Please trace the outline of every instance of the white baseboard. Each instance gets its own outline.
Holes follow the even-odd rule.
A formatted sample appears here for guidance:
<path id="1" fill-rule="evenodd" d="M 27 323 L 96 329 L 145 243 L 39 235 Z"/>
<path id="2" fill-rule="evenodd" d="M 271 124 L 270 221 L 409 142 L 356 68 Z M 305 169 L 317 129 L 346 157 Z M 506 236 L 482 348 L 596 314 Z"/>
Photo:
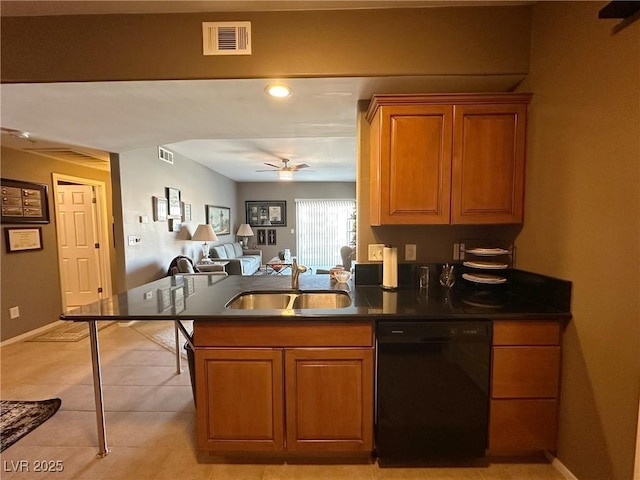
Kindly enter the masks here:
<path id="1" fill-rule="evenodd" d="M 61 320 L 59 320 L 39 328 L 32 330 L 20 335 L 6 340 L 0 343 L 0 347 L 8 345 L 37 336 L 61 325 L 64 323 L 66 323 Z"/>
<path id="2" fill-rule="evenodd" d="M 546 451 L 544 453 L 546 458 L 550 461 L 551 465 L 567 480 L 579 480 L 558 458 L 553 456 L 550 452 Z"/>

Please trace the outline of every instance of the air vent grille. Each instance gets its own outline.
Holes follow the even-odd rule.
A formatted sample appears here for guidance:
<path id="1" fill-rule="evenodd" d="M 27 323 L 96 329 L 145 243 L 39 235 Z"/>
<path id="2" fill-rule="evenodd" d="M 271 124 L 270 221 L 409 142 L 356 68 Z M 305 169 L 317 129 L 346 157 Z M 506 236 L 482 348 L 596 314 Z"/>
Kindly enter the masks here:
<path id="1" fill-rule="evenodd" d="M 203 22 L 202 26 L 203 30 L 203 55 L 251 55 L 251 22 Z"/>
<path id="2" fill-rule="evenodd" d="M 109 159 L 107 153 L 104 157 L 94 156 L 89 153 L 84 152 L 70 148 L 64 147 L 42 147 L 40 148 L 29 148 L 21 149 L 23 151 L 63 161 L 84 165 L 90 167 L 108 171 L 110 167 Z"/>
<path id="3" fill-rule="evenodd" d="M 173 152 L 170 151 L 162 147 L 158 147 L 158 153 L 159 159 L 164 161 L 170 164 L 174 163 L 173 155 L 174 157 Z"/>

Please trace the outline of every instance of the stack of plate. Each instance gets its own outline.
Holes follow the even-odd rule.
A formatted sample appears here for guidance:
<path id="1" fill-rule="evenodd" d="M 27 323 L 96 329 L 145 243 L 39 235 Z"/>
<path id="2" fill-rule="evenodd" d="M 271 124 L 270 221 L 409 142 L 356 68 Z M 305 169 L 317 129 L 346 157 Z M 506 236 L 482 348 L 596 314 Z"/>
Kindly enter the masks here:
<path id="1" fill-rule="evenodd" d="M 481 273 L 464 273 L 462 276 L 463 279 L 476 283 L 483 284 L 501 284 L 506 282 L 506 278 L 501 276 L 487 274 Z"/>
<path id="2" fill-rule="evenodd" d="M 463 273 L 462 278 L 470 282 L 478 284 L 486 284 L 493 285 L 505 283 L 508 280 L 503 276 L 487 273 L 480 272 L 478 273 Z M 483 270 L 504 270 L 508 268 L 509 264 L 503 261 L 469 260 L 463 262 L 464 266 L 474 269 Z M 509 250 L 501 248 L 473 248 L 465 251 L 467 253 L 475 256 L 484 257 L 496 257 L 510 254 Z"/>

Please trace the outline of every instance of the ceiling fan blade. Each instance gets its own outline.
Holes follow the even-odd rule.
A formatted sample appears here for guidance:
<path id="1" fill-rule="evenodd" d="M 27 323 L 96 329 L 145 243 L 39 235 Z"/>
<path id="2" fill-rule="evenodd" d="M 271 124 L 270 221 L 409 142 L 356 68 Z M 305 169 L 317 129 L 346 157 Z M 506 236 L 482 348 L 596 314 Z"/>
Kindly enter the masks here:
<path id="1" fill-rule="evenodd" d="M 282 167 L 280 166 L 269 163 L 263 163 L 266 165 L 274 168 L 279 169 Z"/>
<path id="2" fill-rule="evenodd" d="M 294 166 L 290 168 L 295 171 L 298 170 L 302 169 L 307 168 L 310 166 L 306 164 L 299 164 Z"/>

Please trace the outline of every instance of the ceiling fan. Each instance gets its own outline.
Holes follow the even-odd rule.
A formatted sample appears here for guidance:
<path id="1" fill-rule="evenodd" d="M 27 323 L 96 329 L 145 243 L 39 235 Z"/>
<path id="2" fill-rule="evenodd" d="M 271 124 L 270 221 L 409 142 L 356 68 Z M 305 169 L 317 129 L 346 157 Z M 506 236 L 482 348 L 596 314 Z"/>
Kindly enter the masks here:
<path id="1" fill-rule="evenodd" d="M 278 174 L 278 179 L 281 180 L 289 181 L 293 179 L 293 173 L 298 171 L 310 167 L 306 164 L 301 164 L 290 166 L 289 165 L 290 160 L 286 158 L 280 158 L 283 164 L 281 166 L 271 163 L 263 163 L 273 169 L 259 170 L 255 170 L 258 172 L 263 172 L 276 171 Z"/>
<path id="2" fill-rule="evenodd" d="M 9 128 L 1 127 L 0 126 L 0 131 L 9 135 L 13 137 L 18 138 L 23 140 L 27 140 L 32 143 L 33 143 L 37 142 L 30 136 L 32 135 L 28 132 Z"/>

